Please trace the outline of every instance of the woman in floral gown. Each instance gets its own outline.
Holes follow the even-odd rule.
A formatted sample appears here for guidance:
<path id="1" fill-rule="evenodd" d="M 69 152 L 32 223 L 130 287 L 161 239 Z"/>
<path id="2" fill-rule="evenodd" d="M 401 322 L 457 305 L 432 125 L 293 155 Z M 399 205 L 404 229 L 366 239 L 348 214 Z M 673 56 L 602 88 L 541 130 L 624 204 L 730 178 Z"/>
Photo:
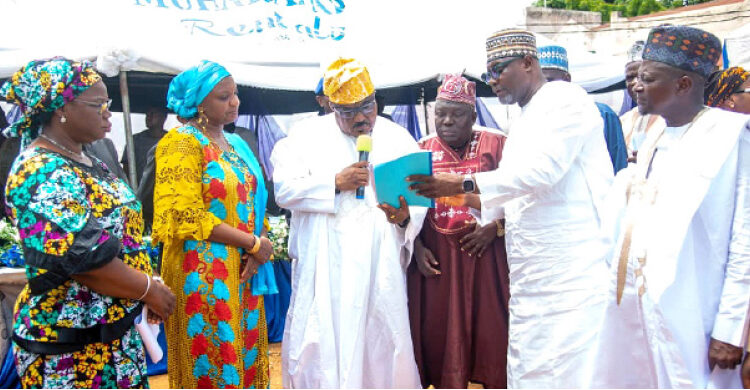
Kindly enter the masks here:
<path id="1" fill-rule="evenodd" d="M 175 314 L 166 324 L 169 380 L 171 388 L 266 388 L 269 384 L 267 332 L 262 294 L 276 293 L 276 286 L 269 258 L 273 249 L 263 229 L 267 195 L 260 166 L 245 142 L 239 136 L 222 132 L 223 126 L 237 120 L 239 103 L 236 86 L 231 76 L 220 64 L 205 62 L 180 74 L 171 82 L 168 94 L 168 106 L 181 117 L 189 120 L 184 126 L 173 129 L 158 143 L 156 155 L 153 239 L 164 244 L 162 271 L 165 282 L 178 294 Z"/>
<path id="2" fill-rule="evenodd" d="M 12 338 L 17 368 L 23 388 L 146 388 L 148 384 L 142 340 L 133 325 L 145 302 L 163 320 L 173 311 L 175 297 L 167 287 L 151 279 L 151 264 L 141 235 L 143 227 L 140 205 L 131 189 L 99 160 L 82 152 L 82 145 L 103 138 L 110 127 L 109 100 L 105 86 L 91 64 L 57 58 L 49 60 L 32 61 L 13 76 L 0 90 L 2 98 L 19 106 L 24 115 L 6 130 L 6 135 L 22 137 L 22 151 L 12 166 L 6 189 L 6 199 L 13 220 L 18 228 L 29 281 L 17 300 Z"/>

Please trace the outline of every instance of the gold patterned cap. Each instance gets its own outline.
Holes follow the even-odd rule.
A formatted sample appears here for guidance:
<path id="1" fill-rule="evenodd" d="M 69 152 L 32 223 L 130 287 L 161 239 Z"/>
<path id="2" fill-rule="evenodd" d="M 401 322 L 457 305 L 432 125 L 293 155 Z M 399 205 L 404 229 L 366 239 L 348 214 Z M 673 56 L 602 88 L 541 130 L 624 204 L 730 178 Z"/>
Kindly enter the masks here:
<path id="1" fill-rule="evenodd" d="M 494 33 L 486 40 L 487 60 L 488 63 L 495 61 L 502 58 L 511 57 L 522 57 L 528 55 L 538 58 L 535 36 L 529 31 L 518 29 L 505 29 Z"/>
<path id="2" fill-rule="evenodd" d="M 358 61 L 354 59 L 339 58 L 328 67 L 324 75 L 324 83 L 323 90 L 325 95 L 329 97 L 331 103 L 344 105 L 357 103 L 363 100 L 374 92 L 374 86 L 370 78 L 369 73 L 366 67 Z"/>

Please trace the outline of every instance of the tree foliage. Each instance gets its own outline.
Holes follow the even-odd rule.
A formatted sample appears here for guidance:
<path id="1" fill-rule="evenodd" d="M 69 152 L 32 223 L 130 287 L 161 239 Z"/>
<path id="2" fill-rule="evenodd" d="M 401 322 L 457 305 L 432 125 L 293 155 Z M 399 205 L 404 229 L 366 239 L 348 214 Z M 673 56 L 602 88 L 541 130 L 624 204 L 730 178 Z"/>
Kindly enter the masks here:
<path id="1" fill-rule="evenodd" d="M 540 7 L 546 6 L 548 8 L 601 12 L 603 22 L 608 22 L 613 11 L 619 12 L 621 16 L 630 17 L 649 14 L 667 9 L 675 8 L 705 2 L 711 0 L 545 0 L 537 0 L 534 5 Z"/>

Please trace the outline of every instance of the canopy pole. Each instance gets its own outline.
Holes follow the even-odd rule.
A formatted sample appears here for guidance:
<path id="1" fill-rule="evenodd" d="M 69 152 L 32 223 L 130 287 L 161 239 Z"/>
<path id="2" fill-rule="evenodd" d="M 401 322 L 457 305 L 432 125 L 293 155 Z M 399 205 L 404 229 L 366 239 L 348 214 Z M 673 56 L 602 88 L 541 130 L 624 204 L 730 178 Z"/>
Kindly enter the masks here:
<path id="1" fill-rule="evenodd" d="M 127 75 L 127 71 L 120 71 L 120 84 L 119 82 L 121 96 L 124 122 L 126 141 L 126 149 L 128 165 L 128 170 L 127 174 L 132 188 L 136 192 L 139 183 L 136 180 L 136 163 L 134 149 L 134 143 L 132 131 L 132 127 L 128 87 Z"/>
<path id="2" fill-rule="evenodd" d="M 425 132 L 424 136 L 426 136 L 430 134 L 430 126 L 428 118 L 428 112 L 424 88 L 421 88 L 421 103 L 423 110 L 425 128 Z"/>

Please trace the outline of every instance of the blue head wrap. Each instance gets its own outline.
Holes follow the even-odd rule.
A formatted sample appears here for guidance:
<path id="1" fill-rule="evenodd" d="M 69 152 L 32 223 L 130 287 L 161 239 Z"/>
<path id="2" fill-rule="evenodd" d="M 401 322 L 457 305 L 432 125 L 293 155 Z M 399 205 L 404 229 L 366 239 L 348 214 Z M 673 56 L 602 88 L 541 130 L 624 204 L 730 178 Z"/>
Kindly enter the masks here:
<path id="1" fill-rule="evenodd" d="M 204 60 L 197 66 L 192 67 L 177 75 L 170 83 L 167 98 L 167 107 L 174 111 L 178 116 L 189 119 L 194 117 L 197 113 L 197 107 L 221 80 L 231 75 L 223 66 L 211 61 Z"/>
<path id="2" fill-rule="evenodd" d="M 542 69 L 557 69 L 565 72 L 569 72 L 567 52 L 566 49 L 560 46 L 551 45 L 538 48 L 539 54 L 539 64 Z"/>

